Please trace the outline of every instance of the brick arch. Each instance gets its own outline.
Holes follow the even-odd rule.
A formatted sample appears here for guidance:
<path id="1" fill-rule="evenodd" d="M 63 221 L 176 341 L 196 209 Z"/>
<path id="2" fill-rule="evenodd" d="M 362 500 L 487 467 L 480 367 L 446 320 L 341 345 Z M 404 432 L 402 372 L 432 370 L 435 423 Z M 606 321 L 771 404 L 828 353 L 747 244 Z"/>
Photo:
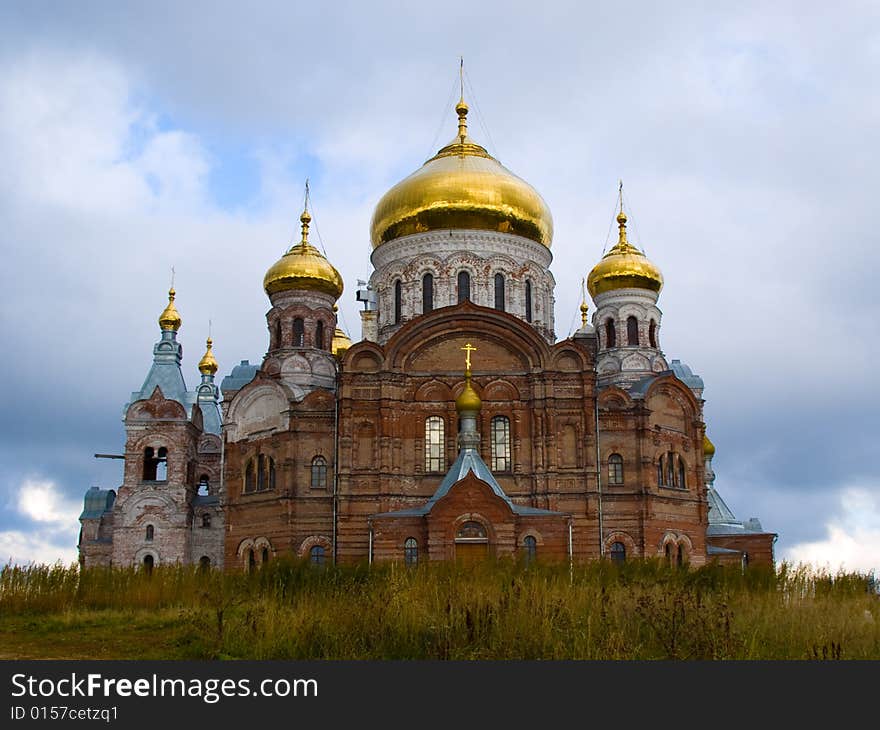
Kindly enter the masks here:
<path id="1" fill-rule="evenodd" d="M 453 400 L 452 390 L 447 384 L 435 379 L 434 379 L 418 387 L 414 395 L 414 400 L 418 402 L 442 402 L 447 403 Z"/>
<path id="2" fill-rule="evenodd" d="M 323 535 L 313 535 L 306 538 L 300 545 L 297 551 L 297 555 L 302 558 L 304 558 L 308 556 L 312 547 L 321 546 L 325 548 L 325 551 L 329 553 L 332 547 L 331 539 Z"/>
<path id="3" fill-rule="evenodd" d="M 616 386 L 603 389 L 598 396 L 599 407 L 614 410 L 628 409 L 633 405 L 633 401 L 630 395 L 622 389 Z"/>
<path id="4" fill-rule="evenodd" d="M 482 399 L 488 401 L 519 401 L 522 397 L 517 387 L 507 380 L 499 378 L 488 383 L 485 387 L 482 395 Z"/>
<path id="5" fill-rule="evenodd" d="M 385 356 L 380 346 L 374 343 L 365 341 L 360 341 L 347 350 L 342 360 L 344 368 L 352 372 L 377 372 L 383 369 Z"/>
<path id="6" fill-rule="evenodd" d="M 491 521 L 481 513 L 473 512 L 461 514 L 450 523 L 450 532 L 449 537 L 452 542 L 455 541 L 458 531 L 462 524 L 471 521 L 480 523 L 486 530 L 488 541 L 490 545 L 495 545 L 497 541 L 497 535 Z"/>
<path id="7" fill-rule="evenodd" d="M 538 530 L 533 527 L 528 527 L 519 534 L 517 538 L 516 547 L 521 548 L 523 547 L 525 538 L 530 536 L 535 538 L 537 546 L 544 546 L 544 540 L 542 535 Z"/>
<path id="8" fill-rule="evenodd" d="M 616 530 L 608 535 L 604 540 L 605 554 L 610 555 L 611 546 L 616 542 L 620 542 L 624 544 L 627 557 L 640 557 L 641 553 L 635 541 L 630 534 L 624 531 Z"/>
<path id="9" fill-rule="evenodd" d="M 150 554 L 153 558 L 153 567 L 156 567 L 162 564 L 162 561 L 160 553 L 154 546 L 140 548 L 135 554 L 134 559 L 134 567 L 141 566 L 145 557 Z"/>

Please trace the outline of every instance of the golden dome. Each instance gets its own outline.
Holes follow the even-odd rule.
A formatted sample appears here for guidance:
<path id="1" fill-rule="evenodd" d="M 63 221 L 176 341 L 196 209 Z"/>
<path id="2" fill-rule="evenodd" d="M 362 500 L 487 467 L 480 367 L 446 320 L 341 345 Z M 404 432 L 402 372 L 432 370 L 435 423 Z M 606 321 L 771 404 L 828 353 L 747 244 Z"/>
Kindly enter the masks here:
<path id="1" fill-rule="evenodd" d="M 207 348 L 205 353 L 198 364 L 198 368 L 201 373 L 207 375 L 214 375 L 217 371 L 219 366 L 212 352 L 212 339 L 208 336 L 206 343 Z"/>
<path id="2" fill-rule="evenodd" d="M 714 456 L 715 452 L 715 446 L 711 441 L 706 434 L 704 434 L 703 445 L 703 450 L 704 456 L 709 457 Z"/>
<path id="3" fill-rule="evenodd" d="M 334 332 L 331 344 L 331 351 L 334 356 L 341 358 L 348 349 L 352 346 L 352 342 L 345 332 L 338 326 L 337 326 Z"/>
<path id="4" fill-rule="evenodd" d="M 593 298 L 605 292 L 625 288 L 634 288 L 647 289 L 659 293 L 663 285 L 663 278 L 659 269 L 647 258 L 643 252 L 628 242 L 626 236 L 626 216 L 622 209 L 617 218 L 619 226 L 619 241 L 590 272 L 587 282 L 588 290 Z"/>
<path id="5" fill-rule="evenodd" d="M 480 397 L 473 388 L 471 384 L 471 377 L 470 372 L 466 372 L 466 380 L 465 387 L 456 399 L 455 402 L 457 412 L 470 411 L 480 411 L 482 403 Z"/>
<path id="6" fill-rule="evenodd" d="M 371 224 L 371 238 L 373 247 L 402 236 L 434 230 L 460 229 L 497 231 L 522 236 L 550 247 L 553 233 L 552 217 L 546 204 L 534 188 L 508 170 L 468 136 L 466 119 L 468 107 L 462 98 L 456 107 L 459 119 L 458 135 L 419 169 L 389 190 L 381 199 L 375 209 Z"/>
<path id="7" fill-rule="evenodd" d="M 341 296 L 344 288 L 342 279 L 339 273 L 319 251 L 308 242 L 308 230 L 311 217 L 306 209 L 300 218 L 302 225 L 302 241 L 289 249 L 267 272 L 264 278 L 264 289 L 268 295 L 287 290 L 302 290 L 322 292 L 330 295 L 337 299 Z"/>
<path id="8" fill-rule="evenodd" d="M 174 331 L 178 331 L 182 324 L 182 320 L 174 304 L 175 297 L 176 293 L 173 287 L 168 291 L 169 303 L 160 315 L 158 322 L 162 330 Z"/>

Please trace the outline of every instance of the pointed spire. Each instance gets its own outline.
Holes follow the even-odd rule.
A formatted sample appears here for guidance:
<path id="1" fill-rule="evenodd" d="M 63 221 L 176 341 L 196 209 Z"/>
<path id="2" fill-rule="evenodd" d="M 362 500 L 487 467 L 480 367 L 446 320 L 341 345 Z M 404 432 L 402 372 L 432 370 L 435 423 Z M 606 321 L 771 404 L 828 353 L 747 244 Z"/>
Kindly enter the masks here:
<path id="1" fill-rule="evenodd" d="M 581 318 L 582 324 L 582 328 L 587 326 L 588 320 L 588 306 L 586 302 L 586 277 L 582 281 L 582 300 L 580 306 Z"/>
<path id="2" fill-rule="evenodd" d="M 469 110 L 468 106 L 465 102 L 463 92 L 463 57 L 460 57 L 460 99 L 456 107 L 456 111 L 458 115 L 458 136 L 461 143 L 464 143 L 467 136 L 467 122 L 466 118 Z"/>
<path id="3" fill-rule="evenodd" d="M 168 293 L 169 302 L 160 315 L 158 321 L 160 328 L 164 331 L 171 331 L 176 332 L 181 328 L 182 320 L 174 304 L 176 294 L 173 284 Z"/>
<path id="4" fill-rule="evenodd" d="M 206 341 L 206 351 L 198 364 L 198 368 L 202 375 L 207 375 L 214 376 L 219 368 L 218 364 L 212 352 L 212 346 L 213 342 L 211 337 L 209 336 Z"/>

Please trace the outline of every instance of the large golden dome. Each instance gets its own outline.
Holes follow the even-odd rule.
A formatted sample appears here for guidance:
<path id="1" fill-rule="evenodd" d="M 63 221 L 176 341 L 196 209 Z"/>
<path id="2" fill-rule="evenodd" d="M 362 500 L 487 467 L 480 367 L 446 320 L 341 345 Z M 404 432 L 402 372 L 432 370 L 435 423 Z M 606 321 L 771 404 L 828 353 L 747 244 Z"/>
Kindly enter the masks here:
<path id="1" fill-rule="evenodd" d="M 379 202 L 374 212 L 371 225 L 371 238 L 373 247 L 402 236 L 435 230 L 456 229 L 487 230 L 519 235 L 550 247 L 553 233 L 552 217 L 546 204 L 534 188 L 508 170 L 468 136 L 466 118 L 468 107 L 462 99 L 456 107 L 459 118 L 459 134 L 418 170 L 390 189 Z"/>
<path id="2" fill-rule="evenodd" d="M 628 242 L 626 236 L 626 226 L 627 218 L 622 209 L 617 218 L 619 226 L 619 241 L 590 272 L 587 281 L 588 290 L 593 298 L 608 291 L 627 288 L 647 289 L 659 293 L 663 285 L 663 278 L 660 271 L 646 256 L 642 251 Z"/>
<path id="3" fill-rule="evenodd" d="M 342 279 L 339 273 L 319 251 L 308 242 L 308 230 L 311 217 L 308 211 L 304 211 L 300 219 L 302 224 L 302 240 L 281 257 L 267 272 L 264 278 L 264 288 L 267 294 L 271 294 L 288 290 L 302 290 L 323 292 L 337 299 L 341 296 L 344 288 Z"/>

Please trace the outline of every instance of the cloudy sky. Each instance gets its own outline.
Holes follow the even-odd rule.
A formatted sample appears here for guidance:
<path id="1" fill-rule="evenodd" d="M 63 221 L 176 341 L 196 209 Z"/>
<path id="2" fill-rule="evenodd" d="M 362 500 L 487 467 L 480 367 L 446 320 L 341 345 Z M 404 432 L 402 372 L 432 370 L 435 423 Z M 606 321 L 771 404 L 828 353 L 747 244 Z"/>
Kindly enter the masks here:
<path id="1" fill-rule="evenodd" d="M 777 557 L 880 572 L 880 480 L 876 376 L 880 313 L 875 292 L 880 257 L 875 216 L 880 152 L 880 9 L 875 2 L 741 2 L 721 11 L 716 3 L 457 2 L 425 3 L 153 2 L 5 2 L 0 7 L 0 239 L 3 255 L 0 320 L 5 336 L 0 454 L 0 556 L 18 561 L 73 560 L 83 493 L 89 486 L 117 487 L 121 462 L 96 461 L 94 452 L 119 453 L 123 446 L 122 407 L 148 371 L 171 270 L 175 266 L 187 382 L 193 386 L 210 318 L 222 375 L 241 359 L 259 362 L 266 348 L 264 273 L 295 236 L 307 176 L 319 238 L 346 281 L 342 320 L 355 340 L 360 336 L 354 284 L 370 274 L 368 221 L 379 196 L 453 136 L 458 57 L 465 56 L 474 137 L 541 192 L 554 214 L 557 335 L 568 336 L 576 319 L 580 280 L 600 257 L 611 230 L 618 178 L 624 179 L 633 237 L 663 270 L 663 351 L 690 364 L 704 379 L 708 430 L 717 447 L 716 486 L 740 518 L 757 517 L 779 535 Z"/>

